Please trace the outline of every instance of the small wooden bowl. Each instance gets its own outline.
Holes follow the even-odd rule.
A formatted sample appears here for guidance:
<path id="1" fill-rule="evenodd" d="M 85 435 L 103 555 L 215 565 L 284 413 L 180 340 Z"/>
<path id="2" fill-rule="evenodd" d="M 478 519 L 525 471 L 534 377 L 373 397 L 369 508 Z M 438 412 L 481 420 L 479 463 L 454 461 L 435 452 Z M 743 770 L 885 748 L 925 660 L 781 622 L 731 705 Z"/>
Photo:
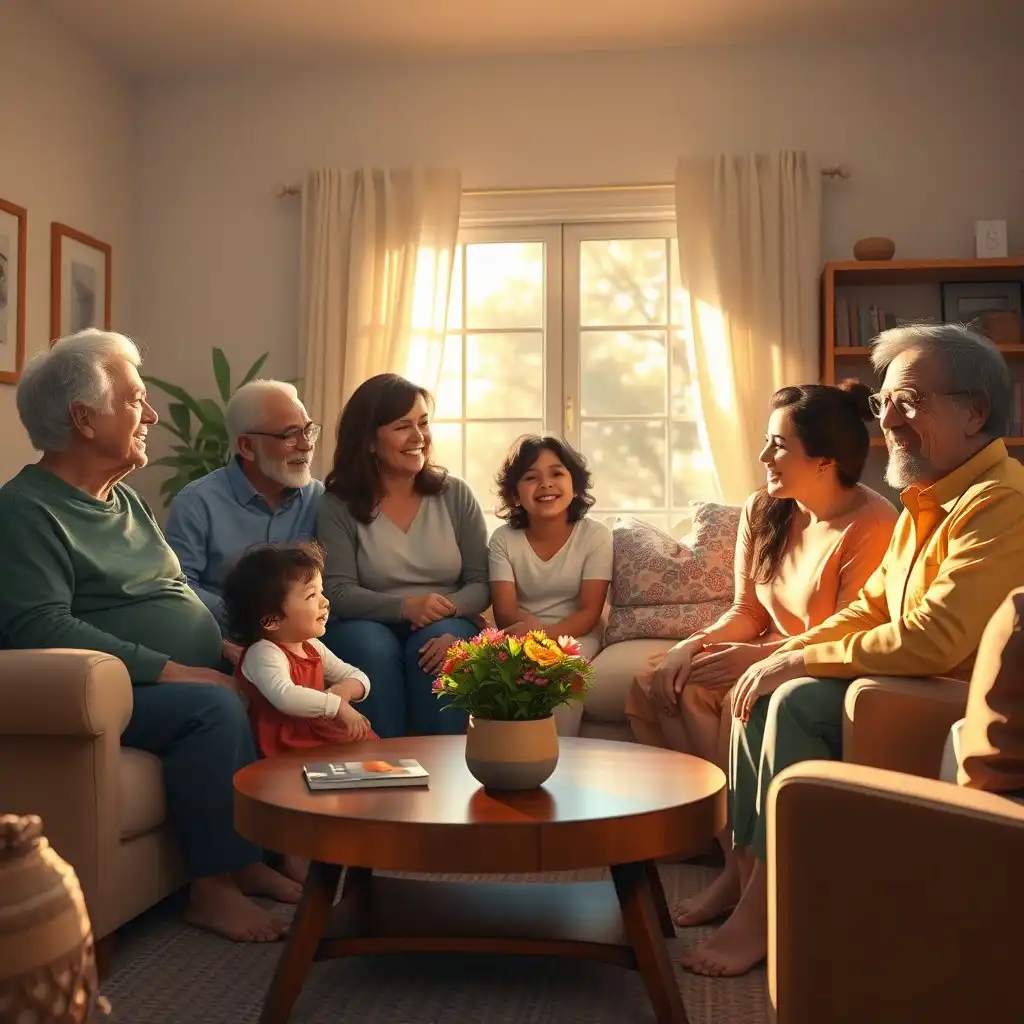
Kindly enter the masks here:
<path id="1" fill-rule="evenodd" d="M 854 245 L 853 252 L 855 259 L 859 261 L 884 261 L 893 259 L 895 251 L 895 242 L 887 237 L 873 236 L 860 239 Z"/>

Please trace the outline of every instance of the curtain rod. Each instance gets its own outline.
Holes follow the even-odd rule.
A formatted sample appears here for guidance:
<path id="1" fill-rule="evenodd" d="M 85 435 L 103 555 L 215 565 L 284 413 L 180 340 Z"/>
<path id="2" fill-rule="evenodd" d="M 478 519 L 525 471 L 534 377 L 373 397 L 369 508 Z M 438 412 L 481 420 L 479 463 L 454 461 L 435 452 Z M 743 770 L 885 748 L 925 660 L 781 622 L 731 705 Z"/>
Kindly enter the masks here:
<path id="1" fill-rule="evenodd" d="M 673 183 L 661 183 L 659 184 L 625 184 L 549 187 L 499 188 L 471 189 L 462 191 L 463 197 L 490 196 L 501 196 L 551 194 L 565 194 L 628 191 L 662 191 L 675 188 Z M 822 168 L 820 172 L 823 177 L 846 179 L 851 177 L 850 172 L 840 165 Z M 291 184 L 279 188 L 276 194 L 278 198 L 301 195 L 301 184 Z"/>

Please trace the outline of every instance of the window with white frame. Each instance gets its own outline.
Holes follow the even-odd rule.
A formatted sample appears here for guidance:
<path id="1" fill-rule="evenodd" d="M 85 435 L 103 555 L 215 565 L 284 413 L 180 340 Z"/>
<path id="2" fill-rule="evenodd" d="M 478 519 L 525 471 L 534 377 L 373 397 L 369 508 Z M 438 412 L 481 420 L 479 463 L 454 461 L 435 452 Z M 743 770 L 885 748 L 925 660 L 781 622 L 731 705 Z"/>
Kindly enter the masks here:
<path id="1" fill-rule="evenodd" d="M 596 516 L 634 515 L 667 530 L 686 517 L 690 500 L 715 497 L 714 479 L 701 426 L 673 223 L 618 223 L 469 228 L 460 234 L 433 430 L 437 460 L 471 484 L 494 527 L 494 477 L 511 442 L 523 433 L 549 432 L 562 436 L 585 454 L 593 474 Z"/>

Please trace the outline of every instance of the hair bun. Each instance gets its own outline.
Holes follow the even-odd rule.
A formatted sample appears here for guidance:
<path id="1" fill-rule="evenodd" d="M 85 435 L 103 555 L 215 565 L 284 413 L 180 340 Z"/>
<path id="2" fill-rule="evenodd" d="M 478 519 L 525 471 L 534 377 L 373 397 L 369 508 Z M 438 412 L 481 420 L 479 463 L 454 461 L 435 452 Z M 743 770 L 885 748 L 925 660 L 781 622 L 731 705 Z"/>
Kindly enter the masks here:
<path id="1" fill-rule="evenodd" d="M 871 387 L 854 378 L 850 378 L 842 381 L 838 386 L 839 390 L 845 393 L 852 403 L 859 417 L 864 420 L 870 420 L 874 419 L 869 400 L 874 391 Z"/>

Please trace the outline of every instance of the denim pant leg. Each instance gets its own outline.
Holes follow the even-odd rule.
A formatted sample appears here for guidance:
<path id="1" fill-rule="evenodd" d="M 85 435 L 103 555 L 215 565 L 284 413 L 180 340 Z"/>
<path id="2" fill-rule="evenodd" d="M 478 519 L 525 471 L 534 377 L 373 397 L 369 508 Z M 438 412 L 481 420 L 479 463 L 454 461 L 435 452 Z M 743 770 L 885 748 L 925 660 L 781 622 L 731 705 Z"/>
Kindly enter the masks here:
<path id="1" fill-rule="evenodd" d="M 406 734 L 407 718 L 405 679 L 402 644 L 395 630 L 402 627 L 366 620 L 344 620 L 330 623 L 322 641 L 337 657 L 363 671 L 369 677 L 371 688 L 368 696 L 357 708 L 368 718 L 375 733 L 382 739 L 400 737 Z"/>
<path id="2" fill-rule="evenodd" d="M 216 876 L 262 860 L 264 851 L 235 832 L 233 820 L 233 778 L 236 772 L 257 759 L 250 721 L 238 696 L 225 688 L 204 683 L 133 686 L 134 711 L 121 738 L 121 745 L 147 751 L 161 758 L 168 813 L 177 830 L 187 871 L 195 878 Z"/>
<path id="3" fill-rule="evenodd" d="M 432 688 L 434 676 L 424 672 L 419 666 L 420 649 L 432 638 L 448 633 L 458 639 L 467 639 L 480 633 L 480 626 L 468 620 L 459 618 L 447 618 L 421 629 L 409 632 L 404 651 L 406 687 L 406 699 L 408 703 L 410 734 L 421 735 L 464 734 L 467 728 L 468 716 L 463 711 L 448 707 L 434 695 Z"/>

